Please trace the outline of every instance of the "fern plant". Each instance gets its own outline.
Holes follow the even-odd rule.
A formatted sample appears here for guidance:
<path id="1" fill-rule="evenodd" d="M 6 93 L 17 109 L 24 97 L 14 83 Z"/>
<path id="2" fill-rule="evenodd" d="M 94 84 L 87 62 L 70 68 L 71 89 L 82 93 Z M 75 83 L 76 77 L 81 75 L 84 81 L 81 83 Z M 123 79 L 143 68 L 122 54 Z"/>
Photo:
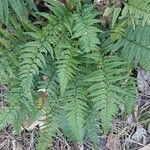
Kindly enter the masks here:
<path id="1" fill-rule="evenodd" d="M 136 78 L 132 74 L 132 70 L 140 65 L 144 68 L 149 70 L 149 45 L 150 45 L 148 16 L 149 14 L 149 2 L 138 0 L 138 3 L 131 1 L 126 2 L 123 10 L 119 7 L 120 14 L 118 11 L 105 28 L 101 23 L 103 21 L 97 7 L 99 7 L 91 1 L 77 0 L 66 1 L 63 3 L 56 0 L 44 0 L 44 6 L 50 11 L 44 12 L 36 12 L 35 4 L 32 0 L 27 6 L 26 1 L 20 0 L 20 5 L 14 6 L 13 1 L 7 0 L 8 5 L 6 5 L 0 9 L 1 20 L 0 25 L 0 84 L 6 84 L 9 88 L 7 104 L 4 108 L 0 108 L 1 113 L 0 118 L 0 129 L 4 128 L 7 124 L 11 124 L 18 135 L 25 120 L 31 124 L 38 119 L 42 120 L 45 124 L 41 128 L 37 149 L 41 150 L 45 150 L 52 147 L 53 138 L 62 131 L 67 140 L 83 144 L 87 136 L 94 144 L 96 149 L 99 134 L 108 134 L 111 128 L 112 121 L 119 111 L 119 106 L 124 105 L 126 110 L 123 114 L 130 115 L 133 111 L 137 96 Z M 35 20 L 29 20 L 29 11 L 35 18 Z M 20 14 L 22 9 L 25 10 L 26 18 Z M 36 24 L 42 18 L 42 23 Z M 9 19 L 10 25 L 5 22 Z M 6 9 L 13 13 L 10 15 Z M 133 28 L 132 24 L 134 19 L 135 23 Z M 3 14 L 9 16 L 6 19 Z"/>
<path id="2" fill-rule="evenodd" d="M 119 48 L 121 45 L 122 49 L 122 55 L 126 58 L 128 62 L 134 61 L 134 62 L 136 66 L 139 62 L 143 67 L 148 68 L 149 68 L 149 61 L 148 63 L 149 57 L 149 26 L 145 25 L 143 28 L 141 25 L 138 25 L 135 30 L 131 28 L 126 30 L 126 32 L 124 36 L 116 43 L 116 48 L 115 49 Z"/>
<path id="3" fill-rule="evenodd" d="M 104 132 L 108 133 L 107 132 L 109 129 L 112 121 L 112 117 L 116 115 L 117 111 L 117 105 L 121 102 L 122 98 L 121 95 L 127 94 L 125 90 L 122 89 L 118 83 L 123 84 L 123 83 L 127 77 L 128 76 L 124 76 L 126 71 L 124 64 L 124 62 L 122 62 L 116 57 L 104 57 L 104 60 L 100 61 L 100 63 L 101 65 L 98 64 L 97 70 L 96 70 L 90 74 L 89 75 L 86 80 L 87 82 L 91 82 L 91 86 L 88 89 L 90 99 L 94 102 L 94 108 L 99 111 L 100 111 L 100 114 L 99 114 L 102 121 L 102 125 Z"/>
<path id="4" fill-rule="evenodd" d="M 27 19 L 28 17 L 29 12 L 35 13 L 33 12 L 38 10 L 37 9 L 36 6 L 33 0 L 28 0 L 30 1 L 24 0 L 0 0 L 0 20 L 4 23 L 8 25 L 9 24 L 11 19 L 12 13 L 16 13 L 20 19 Z M 35 11 L 30 11 L 33 10 Z"/>

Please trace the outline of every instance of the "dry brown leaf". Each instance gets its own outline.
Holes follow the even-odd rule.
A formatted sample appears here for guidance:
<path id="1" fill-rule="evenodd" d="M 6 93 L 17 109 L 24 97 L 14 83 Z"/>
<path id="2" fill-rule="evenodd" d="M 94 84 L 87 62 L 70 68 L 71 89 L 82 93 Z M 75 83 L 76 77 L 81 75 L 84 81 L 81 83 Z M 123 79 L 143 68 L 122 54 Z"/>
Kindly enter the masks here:
<path id="1" fill-rule="evenodd" d="M 141 68 L 138 68 L 137 70 L 138 72 L 137 77 L 138 87 L 140 91 L 145 92 L 149 92 L 150 77 L 150 73 L 148 72 L 147 72 Z"/>
<path id="2" fill-rule="evenodd" d="M 121 150 L 121 145 L 120 140 L 117 135 L 113 134 L 114 133 L 110 133 L 108 136 L 107 144 L 107 148 L 110 150 Z"/>
<path id="3" fill-rule="evenodd" d="M 5 132 L 0 132 L 0 144 L 3 143 L 7 135 Z"/>

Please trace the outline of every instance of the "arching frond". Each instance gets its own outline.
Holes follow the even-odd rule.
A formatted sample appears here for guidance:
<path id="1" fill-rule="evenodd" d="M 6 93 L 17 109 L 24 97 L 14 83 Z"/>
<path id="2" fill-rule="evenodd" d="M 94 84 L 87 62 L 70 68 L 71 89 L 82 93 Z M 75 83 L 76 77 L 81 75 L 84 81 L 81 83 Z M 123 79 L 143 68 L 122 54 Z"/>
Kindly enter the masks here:
<path id="1" fill-rule="evenodd" d="M 89 96 L 91 100 L 94 104 L 94 109 L 95 109 L 101 112 L 99 114 L 102 122 L 102 126 L 105 133 L 107 133 L 111 126 L 111 122 L 112 122 L 114 116 L 117 114 L 118 110 L 118 106 L 122 99 L 123 98 L 119 95 L 123 94 L 125 95 L 127 94 L 120 86 L 124 81 L 125 83 L 126 75 L 126 70 L 124 66 L 125 63 L 122 61 L 117 57 L 109 56 L 111 57 L 106 57 L 101 61 L 99 62 L 99 66 L 96 71 L 95 71 L 89 75 L 87 77 L 86 81 L 92 84 L 88 90 Z"/>
<path id="2" fill-rule="evenodd" d="M 79 40 L 81 47 L 81 51 L 84 53 L 91 52 L 97 49 L 98 49 L 98 45 L 100 45 L 100 42 L 97 36 L 98 33 L 102 31 L 97 28 L 96 28 L 95 24 L 99 23 L 99 20 L 95 18 L 98 14 L 93 11 L 93 7 L 91 6 L 92 7 L 83 8 L 82 12 L 77 13 L 74 17 L 75 17 L 75 26 L 73 30 L 74 32 L 74 34 L 72 38 L 79 38 Z"/>
<path id="3" fill-rule="evenodd" d="M 34 0 L 27 0 L 29 1 L 25 0 L 0 0 L 0 20 L 1 20 L 6 24 L 8 24 L 10 20 L 12 12 L 14 11 L 18 16 L 25 19 L 26 18 L 27 20 L 28 16 L 28 12 L 27 9 L 30 8 L 35 10 L 33 11 L 37 11 L 36 4 L 35 6 Z"/>
<path id="4" fill-rule="evenodd" d="M 150 31 L 150 26 L 146 25 L 143 27 L 140 25 L 138 25 L 135 30 L 131 27 L 127 28 L 125 34 L 114 44 L 113 49 L 115 51 L 119 50 L 122 54 L 122 55 L 129 63 L 133 62 L 136 67 L 138 63 L 147 69 L 150 69 L 149 61 L 150 57 L 150 46 L 149 48 L 150 43 L 149 39 Z"/>
<path id="5" fill-rule="evenodd" d="M 66 101 L 65 106 L 65 112 L 66 110 L 69 126 L 70 126 L 72 130 L 71 129 L 73 136 L 74 134 L 74 139 L 79 142 L 82 142 L 84 137 L 84 128 L 85 114 L 84 114 L 87 108 L 86 102 L 86 98 L 85 91 L 79 85 L 73 84 L 69 86 L 68 89 L 65 94 L 63 99 Z"/>
<path id="6" fill-rule="evenodd" d="M 150 25 L 150 7 L 149 0 L 129 0 L 126 4 L 125 2 L 125 6 L 122 12 L 122 16 L 125 17 L 125 16 L 130 18 L 130 17 L 132 18 L 132 22 L 135 24 L 140 24 L 138 23 L 142 22 L 142 25 L 146 25 L 144 24 Z"/>

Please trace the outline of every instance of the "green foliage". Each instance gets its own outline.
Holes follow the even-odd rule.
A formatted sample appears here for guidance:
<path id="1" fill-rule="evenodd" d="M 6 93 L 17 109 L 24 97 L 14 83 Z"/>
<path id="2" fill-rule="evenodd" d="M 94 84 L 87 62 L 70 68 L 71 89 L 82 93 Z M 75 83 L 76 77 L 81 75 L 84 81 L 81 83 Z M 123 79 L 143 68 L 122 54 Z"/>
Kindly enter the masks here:
<path id="1" fill-rule="evenodd" d="M 139 64 L 147 69 L 150 69 L 149 63 L 150 53 L 149 40 L 150 30 L 150 26 L 146 25 L 144 27 L 140 25 L 138 25 L 135 30 L 131 27 L 126 28 L 125 34 L 115 43 L 113 47 L 113 51 L 115 51 L 119 50 L 124 58 L 130 63 L 132 62 L 136 65 L 134 66 L 137 66 L 139 62 Z"/>
<path id="2" fill-rule="evenodd" d="M 36 5 L 35 4 L 33 0 L 0 0 L 0 21 L 1 19 L 3 23 L 8 24 L 10 21 L 11 16 L 12 18 L 12 13 L 14 13 L 15 12 L 21 19 L 25 18 L 23 19 L 27 18 L 26 19 L 28 18 L 29 10 L 29 9 L 33 9 L 33 10 L 37 11 Z"/>
<path id="3" fill-rule="evenodd" d="M 129 77 L 126 81 L 124 85 L 123 84 L 123 88 L 125 88 L 127 93 L 129 93 L 123 97 L 123 101 L 125 108 L 125 110 L 127 114 L 130 114 L 135 110 L 133 109 L 136 103 L 136 101 L 135 101 L 138 97 L 136 93 L 135 95 L 137 88 L 136 89 L 137 84 L 136 81 L 133 77 Z"/>
<path id="4" fill-rule="evenodd" d="M 26 44 L 22 47 L 22 49 L 21 53 L 22 53 L 20 58 L 22 59 L 21 63 L 20 76 L 21 81 L 22 79 L 21 85 L 26 98 L 32 102 L 31 89 L 31 88 L 33 84 L 33 75 L 39 74 L 39 68 L 42 68 L 45 64 L 45 59 L 42 53 L 47 53 L 47 50 L 43 47 L 42 47 L 40 43 L 36 42 L 30 42 Z"/>
<path id="5" fill-rule="evenodd" d="M 99 113 L 92 108 L 94 107 L 89 107 L 89 111 L 86 113 L 85 120 L 86 118 L 85 123 L 85 136 L 87 136 L 91 141 L 92 142 L 95 149 L 98 149 L 99 137 L 98 137 L 102 131 L 100 129 L 98 123 L 99 122 L 98 117 L 99 119 L 98 114 Z"/>
<path id="6" fill-rule="evenodd" d="M 124 5 L 123 10 L 117 5 L 114 7 L 106 7 L 104 14 L 104 15 L 108 16 L 107 15 L 113 14 L 112 21 L 112 27 L 114 27 L 115 23 L 119 17 L 120 20 L 121 19 L 126 19 L 132 21 L 129 23 L 132 23 L 134 27 L 140 23 L 142 23 L 142 25 L 143 27 L 146 23 L 146 25 L 150 25 L 150 19 L 149 21 L 150 15 L 150 7 L 149 0 L 128 0 L 125 4 L 124 2 L 125 7 Z M 121 17 L 120 15 L 121 13 Z"/>
<path id="7" fill-rule="evenodd" d="M 92 11 L 93 10 L 93 6 L 89 6 L 84 8 L 83 8 L 82 12 L 75 14 L 75 24 L 76 24 L 74 28 L 73 27 L 74 34 L 72 38 L 79 38 L 79 41 L 81 45 L 81 51 L 84 52 L 90 52 L 95 50 L 99 47 L 98 46 L 100 43 L 99 39 L 97 37 L 97 33 L 102 31 L 100 30 L 93 25 L 99 22 L 99 20 L 95 18 L 98 14 Z"/>
<path id="8" fill-rule="evenodd" d="M 113 119 L 117 115 L 120 105 L 124 105 L 125 109 L 124 114 L 128 115 L 133 112 L 137 96 L 137 86 L 136 79 L 130 72 L 139 65 L 145 69 L 150 70 L 149 59 L 150 43 L 149 8 L 149 4 L 148 0 L 143 2 L 140 0 L 126 2 L 123 10 L 119 7 L 113 8 L 114 14 L 111 21 L 108 22 L 108 26 L 104 27 L 102 18 L 100 14 L 102 14 L 101 10 L 97 10 L 97 6 L 93 5 L 91 1 L 80 1 L 72 0 L 64 4 L 56 0 L 45 0 L 43 6 L 47 8 L 47 12 L 41 12 L 35 13 L 36 9 L 34 1 L 17 0 L 18 5 L 13 5 L 16 0 L 0 0 L 0 16 L 0 85 L 7 85 L 9 89 L 7 99 L 7 104 L 4 108 L 0 108 L 0 129 L 4 128 L 7 124 L 11 124 L 16 132 L 19 133 L 24 122 L 27 118 L 29 124 L 40 118 L 45 124 L 41 127 L 39 140 L 36 148 L 40 150 L 45 150 L 49 147 L 51 148 L 53 140 L 57 133 L 63 132 L 64 136 L 70 141 L 77 142 L 82 144 L 87 137 L 91 140 L 97 150 L 98 136 L 104 133 L 106 134 L 110 131 Z M 132 24 L 134 21 L 134 29 Z M 6 3 L 5 7 L 2 6 Z"/>
<path id="9" fill-rule="evenodd" d="M 68 123 L 72 130 L 71 130 L 75 140 L 82 143 L 84 136 L 84 126 L 85 116 L 84 112 L 85 112 L 87 108 L 86 99 L 87 99 L 83 89 L 78 84 L 80 83 L 74 83 L 72 86 L 71 84 L 65 94 L 63 99 L 66 101 L 64 108 L 67 113 L 67 115 Z"/>
<path id="10" fill-rule="evenodd" d="M 124 8 L 122 12 L 122 17 L 128 17 L 130 18 L 131 16 L 132 20 L 132 23 L 135 24 L 140 24 L 138 23 L 142 21 L 142 25 L 146 25 L 144 24 L 150 25 L 150 19 L 149 21 L 150 15 L 150 7 L 149 0 L 129 0 L 128 3 L 126 3 Z"/>
<path id="11" fill-rule="evenodd" d="M 127 95 L 126 91 L 121 88 L 121 86 L 127 77 L 126 68 L 124 64 L 119 58 L 111 56 L 112 57 L 104 57 L 103 60 L 100 60 L 97 69 L 86 77 L 87 78 L 86 81 L 89 82 L 90 82 L 90 88 L 88 88 L 89 98 L 90 96 L 91 101 L 93 101 L 95 110 L 100 111 L 99 113 L 101 121 L 102 121 L 102 126 L 105 133 L 107 133 L 111 125 L 112 119 L 113 121 L 113 116 L 115 116 L 116 115 L 118 111 L 118 107 L 117 107 L 122 99 L 122 96 L 120 95 Z"/>
<path id="12" fill-rule="evenodd" d="M 17 85 L 12 85 L 10 86 L 11 88 L 10 92 L 7 95 L 9 108 L 7 107 L 2 108 L 1 110 L 0 123 L 1 121 L 0 128 L 1 129 L 5 127 L 9 124 L 10 121 L 13 126 L 15 130 L 15 131 L 17 134 L 21 132 L 20 131 L 22 126 L 23 119 L 24 120 L 27 113 L 27 110 L 25 106 L 24 108 L 24 101 L 21 101 L 22 94 L 21 89 L 19 86 L 19 84 L 15 84 Z"/>
<path id="13" fill-rule="evenodd" d="M 56 119 L 55 121 L 55 116 L 54 111 L 55 113 L 54 109 L 52 112 L 51 110 L 51 114 L 42 114 L 47 117 L 46 118 L 40 121 L 45 121 L 46 119 L 46 125 L 45 123 L 44 127 L 42 127 L 40 135 L 37 146 L 36 145 L 37 150 L 46 150 L 48 148 L 52 147 L 53 137 L 55 137 L 55 133 L 58 132 L 57 123 Z M 49 112 L 47 113 L 50 113 L 50 109 Z"/>
<path id="14" fill-rule="evenodd" d="M 68 81 L 72 79 L 75 74 L 75 70 L 78 68 L 76 68 L 77 62 L 75 58 L 77 54 L 77 50 L 79 50 L 70 46 L 67 46 L 67 49 L 61 52 L 61 53 L 58 59 L 57 64 L 57 68 L 58 76 L 60 83 L 60 88 L 62 95 L 65 91 L 68 83 Z"/>

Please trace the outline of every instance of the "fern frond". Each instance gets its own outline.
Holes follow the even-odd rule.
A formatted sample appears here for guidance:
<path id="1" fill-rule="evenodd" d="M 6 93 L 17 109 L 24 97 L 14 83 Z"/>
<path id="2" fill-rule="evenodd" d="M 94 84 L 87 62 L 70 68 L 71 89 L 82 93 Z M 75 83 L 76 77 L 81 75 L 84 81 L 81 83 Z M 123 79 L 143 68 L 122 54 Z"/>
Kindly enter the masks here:
<path id="1" fill-rule="evenodd" d="M 1 129 L 7 126 L 7 125 L 11 125 L 13 126 L 16 133 L 18 134 L 20 131 L 25 118 L 27 113 L 28 109 L 25 108 L 27 107 L 25 103 L 23 98 L 22 97 L 22 93 L 21 88 L 18 87 L 18 84 L 11 86 L 11 90 L 7 93 L 7 105 L 9 106 L 2 108 L 0 108 L 1 113 L 0 120 L 0 127 Z M 24 107 L 25 105 L 26 107 Z"/>
<path id="2" fill-rule="evenodd" d="M 93 146 L 95 149 L 96 150 L 98 149 L 99 136 L 101 132 L 100 129 L 100 127 L 98 121 L 99 121 L 98 118 L 99 120 L 98 112 L 92 109 L 94 108 L 91 107 L 90 106 L 86 115 L 85 126 L 85 133 L 88 138 L 89 138 L 93 145 Z"/>
<path id="3" fill-rule="evenodd" d="M 76 68 L 78 61 L 77 63 L 76 57 L 78 53 L 78 49 L 74 47 L 71 40 L 70 39 L 70 34 L 68 34 L 68 29 L 66 28 L 66 23 L 65 18 L 61 18 L 63 19 L 58 21 L 56 19 L 54 25 L 55 26 L 45 29 L 49 32 L 45 43 L 44 41 L 43 44 L 46 48 L 49 48 L 53 60 L 55 55 L 57 70 L 57 72 L 60 84 L 60 91 L 62 95 L 64 93 L 69 80 L 71 80 L 73 77 L 77 68 Z M 67 26 L 68 28 L 69 26 L 69 25 Z"/>
<path id="4" fill-rule="evenodd" d="M 77 60 L 75 58 L 77 54 L 77 49 L 75 48 L 69 47 L 69 48 L 63 51 L 57 62 L 57 68 L 58 76 L 60 83 L 60 87 L 61 93 L 62 95 L 65 91 L 67 87 L 68 81 L 72 79 L 75 74 L 75 70 L 77 70 L 76 66 L 77 64 Z"/>
<path id="5" fill-rule="evenodd" d="M 46 63 L 45 64 L 45 59 L 43 55 L 47 53 L 47 51 L 44 47 L 43 48 L 39 42 L 30 42 L 26 44 L 22 47 L 22 54 L 20 58 L 22 59 L 21 63 L 20 78 L 22 81 L 21 86 L 22 84 L 23 91 L 25 95 L 27 98 L 28 99 L 32 101 L 31 88 L 33 84 L 33 76 L 37 74 L 39 74 L 39 68 L 43 68 L 43 67 Z"/>
<path id="6" fill-rule="evenodd" d="M 83 88 L 78 85 L 73 84 L 69 86 L 67 91 L 65 92 L 63 100 L 64 99 L 66 102 L 65 107 L 64 107 L 67 114 L 68 121 L 69 125 L 71 128 L 72 134 L 74 135 L 74 139 L 79 142 L 83 142 L 84 134 L 84 126 L 85 116 L 85 112 L 87 108 L 86 101 L 85 90 L 84 92 Z"/>
<path id="7" fill-rule="evenodd" d="M 2 109 L 1 107 L 0 112 L 0 129 L 2 129 L 6 127 L 11 121 L 12 125 L 15 121 L 15 118 L 13 114 L 17 114 L 18 112 L 18 108 L 15 106 L 11 108 L 4 108 Z"/>
<path id="8" fill-rule="evenodd" d="M 124 82 L 126 78 L 126 71 L 124 66 L 125 62 L 123 62 L 117 57 L 109 56 L 111 57 L 104 57 L 104 59 L 103 60 L 99 62 L 99 66 L 96 71 L 95 71 L 89 75 L 87 77 L 86 81 L 92 84 L 88 90 L 89 96 L 93 102 L 94 104 L 94 109 L 101 112 L 99 114 L 102 122 L 102 126 L 105 133 L 107 133 L 111 126 L 111 122 L 112 122 L 114 116 L 117 114 L 118 110 L 118 104 L 121 102 L 122 98 L 120 95 L 121 94 L 127 94 L 126 91 L 121 88 L 119 84 L 120 82 L 120 84 Z"/>
<path id="9" fill-rule="evenodd" d="M 58 126 L 58 121 L 57 116 L 59 108 L 57 108 L 57 106 L 54 101 L 54 100 L 49 97 L 45 104 L 44 105 L 43 109 L 41 110 L 40 119 L 41 117 L 40 121 L 41 121 L 45 124 L 39 128 L 41 128 L 40 135 L 39 140 L 38 138 L 37 150 L 45 150 L 49 148 L 52 148 L 53 140 L 56 135 L 59 131 Z"/>
<path id="10" fill-rule="evenodd" d="M 123 6 L 123 10 L 119 7 L 120 8 L 116 7 L 106 7 L 104 14 L 105 15 L 107 16 L 112 14 L 113 12 L 112 23 L 112 27 L 114 27 L 115 23 L 118 18 L 120 19 L 124 19 L 125 18 L 128 23 L 132 23 L 134 27 L 140 23 L 142 23 L 142 26 L 146 25 L 150 25 L 150 19 L 149 21 L 150 15 L 150 7 L 149 0 L 129 0 L 125 2 L 123 2 L 125 6 L 124 8 Z M 119 16 L 121 12 L 121 16 L 119 18 Z"/>
<path id="11" fill-rule="evenodd" d="M 7 84 L 11 82 L 9 81 L 13 81 L 11 80 L 14 79 L 16 75 L 16 72 L 19 70 L 18 65 L 19 63 L 17 59 L 18 55 L 17 51 L 16 53 L 15 53 L 11 51 L 8 50 L 8 53 L 4 51 L 4 53 L 2 50 L 2 54 L 0 54 L 1 59 L 0 62 L 0 82 L 3 86 L 3 84 Z"/>
<path id="12" fill-rule="evenodd" d="M 72 129 L 69 124 L 68 119 L 67 112 L 66 112 L 63 110 L 59 112 L 58 117 L 59 128 L 61 129 L 64 134 L 69 140 L 70 141 L 76 141 L 76 139 L 73 132 L 72 133 Z"/>
<path id="13" fill-rule="evenodd" d="M 134 29 L 129 27 L 125 19 L 123 22 L 117 22 L 121 9 L 119 8 L 115 9 L 112 23 L 113 29 L 110 36 L 108 29 L 102 36 L 98 17 L 99 13 L 91 3 L 93 1 L 70 0 L 63 2 L 56 0 L 44 0 L 44 7 L 49 8 L 48 13 L 41 12 L 37 14 L 47 18 L 41 21 L 36 18 L 34 2 L 33 0 L 0 0 L 0 19 L 1 23 L 0 36 L 0 84 L 8 84 L 9 91 L 6 108 L 0 108 L 2 115 L 0 115 L 0 129 L 10 124 L 18 134 L 25 118 L 30 123 L 37 119 L 42 121 L 42 126 L 40 126 L 40 135 L 37 147 L 38 150 L 52 149 L 53 140 L 57 134 L 61 130 L 68 140 L 82 145 L 86 136 L 96 145 L 98 141 L 98 137 L 101 131 L 101 125 L 105 134 L 107 134 L 111 126 L 114 116 L 117 115 L 119 105 L 123 103 L 125 106 L 127 114 L 132 113 L 136 98 L 136 81 L 130 77 L 130 71 L 127 70 L 127 63 L 120 55 L 121 53 L 133 67 L 133 63 L 137 66 L 138 64 L 150 69 L 148 62 L 150 58 L 149 52 L 150 48 L 150 28 L 147 17 L 143 12 L 149 13 L 149 5 L 145 0 L 138 9 L 141 9 L 140 16 L 136 10 L 130 11 L 134 8 L 129 8 L 131 3 L 136 3 L 134 0 L 128 2 L 123 11 L 139 25 Z M 108 39 L 111 43 L 110 48 L 106 47 Z M 100 42 L 106 41 L 102 47 L 99 47 Z M 142 21 L 144 27 L 135 20 Z M 25 20 L 33 16 L 33 20 Z M 141 4 L 141 0 L 138 0 L 137 5 Z M 18 5 L 14 4 L 17 1 Z M 116 21 L 118 24 L 114 25 Z"/>
<path id="14" fill-rule="evenodd" d="M 132 22 L 135 24 L 139 24 L 141 21 L 143 26 L 144 25 L 146 25 L 144 24 L 150 25 L 150 19 L 149 21 L 150 15 L 150 7 L 149 0 L 129 0 L 125 5 L 125 6 L 122 12 L 122 16 L 124 17 L 127 16 L 125 17 L 130 17 L 132 18 Z"/>
<path id="15" fill-rule="evenodd" d="M 59 17 L 60 20 L 61 18 L 65 17 L 65 15 L 67 11 L 65 11 L 66 9 L 67 8 L 63 5 L 64 4 L 59 1 L 55 0 L 44 0 L 49 4 L 51 5 L 47 5 L 54 14 L 54 16 Z"/>
<path id="16" fill-rule="evenodd" d="M 123 97 L 123 103 L 125 107 L 125 112 L 128 114 L 126 115 L 130 115 L 134 110 L 135 105 L 138 97 L 137 86 L 137 82 L 135 78 L 131 77 L 129 77 L 125 84 L 123 88 L 125 89 L 128 94 Z"/>
<path id="17" fill-rule="evenodd" d="M 68 35 L 66 35 L 68 31 L 68 30 L 66 26 L 67 23 L 70 18 L 70 15 L 66 13 L 68 13 L 68 11 L 64 5 L 58 1 L 54 0 L 49 0 L 45 1 L 48 3 L 47 5 L 51 10 L 53 13 L 53 15 L 46 14 L 46 15 L 49 20 L 49 22 L 47 26 L 43 28 L 43 30 L 40 37 L 44 47 L 50 52 L 52 58 L 54 59 L 54 54 L 57 58 L 60 53 L 61 53 L 62 49 L 66 48 L 66 46 L 64 46 L 68 41 Z"/>
<path id="18" fill-rule="evenodd" d="M 113 51 L 115 51 L 119 50 L 122 54 L 122 55 L 129 63 L 133 62 L 137 67 L 138 63 L 147 69 L 150 69 L 149 61 L 150 57 L 150 43 L 149 39 L 150 31 L 150 26 L 146 26 L 146 24 L 143 28 L 141 25 L 138 25 L 135 30 L 132 28 L 130 28 L 130 27 L 126 29 L 125 35 L 123 35 L 121 39 L 120 39 L 115 43 L 113 47 Z"/>
<path id="19" fill-rule="evenodd" d="M 52 103 L 54 105 L 51 107 L 55 107 L 55 106 L 59 107 L 59 95 L 60 93 L 59 80 L 57 76 L 56 67 L 54 64 L 53 59 L 50 57 L 46 57 L 47 60 L 46 65 L 43 70 L 40 71 L 40 73 L 42 76 L 42 80 L 41 80 L 37 83 L 39 83 L 38 92 L 39 90 L 39 97 L 42 97 L 40 98 L 39 98 L 38 102 L 38 106 L 40 110 L 42 109 L 45 104 L 46 101 L 48 101 Z M 59 109 L 58 107 L 56 110 Z M 41 96 L 40 94 L 41 92 Z"/>
<path id="20" fill-rule="evenodd" d="M 28 99 L 32 101 L 31 87 L 33 84 L 33 76 L 39 73 L 39 70 L 44 68 L 42 67 L 46 65 L 46 64 L 44 56 L 49 52 L 52 58 L 54 59 L 54 55 L 56 56 L 64 52 L 61 52 L 63 46 L 64 49 L 64 44 L 59 48 L 57 49 L 60 40 L 62 35 L 65 34 L 62 32 L 63 26 L 63 19 L 65 15 L 62 16 L 62 10 L 65 14 L 65 7 L 60 3 L 56 1 L 53 4 L 52 1 L 48 2 L 52 5 L 46 5 L 51 8 L 54 14 L 53 15 L 48 18 L 50 18 L 49 21 L 50 21 L 47 26 L 42 29 L 42 31 L 37 33 L 37 34 L 32 33 L 28 33 L 32 36 L 33 35 L 35 39 L 35 42 L 29 42 L 22 47 L 22 53 L 20 58 L 22 59 L 21 66 L 20 77 L 22 81 L 22 85 L 24 93 L 27 98 Z M 64 91 L 64 88 L 66 87 L 62 87 L 62 85 L 64 86 L 66 83 L 66 81 L 67 80 L 70 75 L 69 76 L 61 77 L 60 82 L 61 80 L 61 86 Z M 61 65 L 66 69 L 66 66 L 64 66 L 61 64 L 63 63 L 67 63 L 68 59 L 66 62 L 64 62 L 61 58 L 58 66 L 60 66 Z M 60 69 L 60 74 L 67 74 L 66 72 Z M 62 21 L 61 19 L 57 17 L 57 13 L 59 13 L 59 16 L 62 17 Z M 66 80 L 64 80 L 62 79 L 66 79 Z M 62 83 L 63 81 L 64 83 L 64 84 Z"/>
<path id="21" fill-rule="evenodd" d="M 53 114 L 49 114 L 46 119 L 46 125 L 45 123 L 44 127 L 42 127 L 39 139 L 38 138 L 38 143 L 36 147 L 37 149 L 38 150 L 45 150 L 49 148 L 53 148 L 52 147 L 53 138 L 55 137 L 57 130 L 58 132 L 57 122 L 54 117 Z M 43 121 L 45 121 L 44 119 Z"/>
<path id="22" fill-rule="evenodd" d="M 77 13 L 74 17 L 75 17 L 75 25 L 73 30 L 74 32 L 74 34 L 72 38 L 79 38 L 79 40 L 81 47 L 81 52 L 84 53 L 91 52 L 97 49 L 98 49 L 98 45 L 100 45 L 100 42 L 97 36 L 98 33 L 102 31 L 95 26 L 95 24 L 99 23 L 99 20 L 95 17 L 99 14 L 93 11 L 93 6 L 90 7 L 87 7 L 83 8 L 82 12 Z"/>
<path id="23" fill-rule="evenodd" d="M 0 83 L 1 85 L 6 84 L 9 80 L 9 79 L 13 77 L 13 72 L 11 68 L 7 59 L 6 58 L 2 58 L 0 61 Z"/>
<path id="24" fill-rule="evenodd" d="M 9 22 L 12 15 L 13 11 L 21 18 L 27 19 L 28 17 L 28 12 L 27 10 L 29 6 L 30 8 L 35 10 L 33 11 L 37 11 L 37 10 L 36 6 L 33 0 L 25 1 L 27 0 L 0 0 L 0 20 L 2 20 L 2 22 L 8 25 Z"/>
<path id="25" fill-rule="evenodd" d="M 123 22 L 119 24 L 118 24 L 115 26 L 114 27 L 111 31 L 111 38 L 112 42 L 114 42 L 118 40 L 123 36 L 125 32 L 125 28 L 126 24 L 127 23 Z"/>

